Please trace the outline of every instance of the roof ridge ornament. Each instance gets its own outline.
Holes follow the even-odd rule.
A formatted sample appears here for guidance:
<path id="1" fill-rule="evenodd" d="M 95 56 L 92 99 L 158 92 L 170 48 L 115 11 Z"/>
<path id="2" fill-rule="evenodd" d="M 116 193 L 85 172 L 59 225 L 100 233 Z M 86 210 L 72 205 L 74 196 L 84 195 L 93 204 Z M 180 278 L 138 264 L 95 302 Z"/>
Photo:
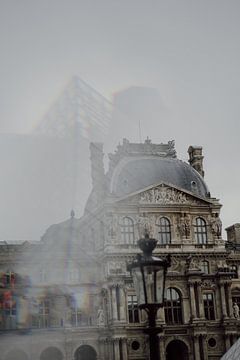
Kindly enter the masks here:
<path id="1" fill-rule="evenodd" d="M 152 143 L 151 138 L 150 140 L 148 136 L 144 143 L 132 143 L 124 137 L 122 144 L 118 145 L 114 153 L 110 153 L 109 156 L 110 161 L 109 166 L 110 171 L 115 167 L 122 158 L 134 156 L 135 157 L 150 156 L 168 158 L 177 158 L 175 147 L 175 141 L 173 140 L 168 141 L 165 145 L 164 143 L 156 144 Z"/>

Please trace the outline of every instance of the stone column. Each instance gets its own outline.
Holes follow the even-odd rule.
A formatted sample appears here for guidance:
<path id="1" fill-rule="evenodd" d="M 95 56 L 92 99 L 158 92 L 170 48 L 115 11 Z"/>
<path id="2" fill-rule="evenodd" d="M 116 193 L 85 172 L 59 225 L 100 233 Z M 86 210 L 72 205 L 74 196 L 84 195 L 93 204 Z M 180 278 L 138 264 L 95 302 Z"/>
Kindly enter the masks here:
<path id="1" fill-rule="evenodd" d="M 230 339 L 230 334 L 225 334 L 225 347 L 226 353 L 228 351 L 231 346 Z"/>
<path id="2" fill-rule="evenodd" d="M 117 287 L 113 286 L 111 288 L 111 296 L 112 312 L 112 320 L 115 321 L 117 320 L 117 307 L 116 292 L 116 288 Z"/>
<path id="3" fill-rule="evenodd" d="M 120 339 L 116 338 L 114 340 L 114 350 L 115 360 L 120 360 L 120 355 L 119 344 L 119 340 Z"/>
<path id="4" fill-rule="evenodd" d="M 195 298 L 194 283 L 190 282 L 189 284 L 190 298 L 191 315 L 191 318 L 194 319 L 196 318 L 196 303 Z"/>
<path id="5" fill-rule="evenodd" d="M 226 318 L 227 316 L 226 302 L 225 291 L 224 287 L 224 283 L 220 283 L 220 292 L 221 298 L 222 310 L 222 314 L 223 318 Z"/>
<path id="6" fill-rule="evenodd" d="M 164 308 L 162 307 L 158 310 L 157 315 L 157 320 L 161 323 L 165 323 L 165 319 Z"/>
<path id="7" fill-rule="evenodd" d="M 233 306 L 232 302 L 231 289 L 231 284 L 229 281 L 227 284 L 227 298 L 229 310 L 229 314 L 228 314 L 230 318 L 233 318 Z"/>
<path id="8" fill-rule="evenodd" d="M 99 359 L 105 359 L 105 345 L 106 339 L 100 339 L 99 342 L 99 355 L 100 353 Z"/>
<path id="9" fill-rule="evenodd" d="M 165 350 L 164 341 L 164 337 L 163 335 L 159 335 L 159 347 L 160 355 L 160 359 L 165 359 Z"/>
<path id="10" fill-rule="evenodd" d="M 105 360 L 109 360 L 113 358 L 113 344 L 111 339 L 107 338 L 106 337 L 105 346 L 105 350 L 104 348 L 105 352 L 104 350 L 105 355 L 104 360 L 107 359 Z"/>
<path id="11" fill-rule="evenodd" d="M 122 341 L 122 346 L 123 360 L 128 360 L 128 356 L 127 343 L 127 338 L 123 338 Z"/>
<path id="12" fill-rule="evenodd" d="M 201 360 L 200 357 L 200 352 L 199 339 L 199 335 L 195 334 L 193 338 L 194 342 L 194 360 Z"/>
<path id="13" fill-rule="evenodd" d="M 200 318 L 204 319 L 205 317 L 204 309 L 203 304 L 202 294 L 201 289 L 201 282 L 198 281 L 197 284 L 197 293 L 199 304 L 199 314 Z"/>
<path id="14" fill-rule="evenodd" d="M 202 339 L 203 343 L 203 347 L 204 359 L 208 359 L 208 351 L 206 339 L 207 339 L 207 334 L 203 334 Z"/>
<path id="15" fill-rule="evenodd" d="M 120 320 L 122 321 L 126 321 L 126 301 L 125 292 L 123 286 L 121 286 L 119 287 L 120 295 Z"/>

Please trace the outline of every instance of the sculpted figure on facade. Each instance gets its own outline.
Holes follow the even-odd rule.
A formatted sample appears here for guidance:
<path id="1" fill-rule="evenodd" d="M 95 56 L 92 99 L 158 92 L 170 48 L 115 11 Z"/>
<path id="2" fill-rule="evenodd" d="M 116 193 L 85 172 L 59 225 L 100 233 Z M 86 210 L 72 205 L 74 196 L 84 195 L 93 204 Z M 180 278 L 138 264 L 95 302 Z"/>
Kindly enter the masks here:
<path id="1" fill-rule="evenodd" d="M 107 219 L 107 229 L 108 237 L 112 239 L 115 238 L 116 238 L 117 234 L 118 222 L 117 216 L 113 214 L 110 214 Z"/>
<path id="2" fill-rule="evenodd" d="M 188 217 L 185 213 L 183 217 L 182 215 L 181 217 L 178 224 L 178 229 L 181 236 L 182 237 L 188 238 L 190 237 L 190 233 L 191 227 L 189 216 Z"/>
<path id="3" fill-rule="evenodd" d="M 173 188 L 166 186 L 163 184 L 159 186 L 144 192 L 140 195 L 140 200 L 139 198 L 140 203 L 144 203 L 163 204 L 196 204 L 197 202 L 198 201 L 193 198 L 191 198 L 184 193 Z"/>
<path id="4" fill-rule="evenodd" d="M 138 219 L 138 225 L 139 233 L 140 237 L 144 237 L 146 232 L 148 233 L 150 237 L 152 237 L 154 236 L 155 222 L 155 217 L 150 215 L 142 214 L 141 213 Z"/>
<path id="5" fill-rule="evenodd" d="M 104 326 L 105 324 L 105 319 L 104 310 L 101 308 L 99 308 L 97 314 L 98 326 Z"/>
<path id="6" fill-rule="evenodd" d="M 197 259 L 190 255 L 189 255 L 186 260 L 186 269 L 189 270 L 199 270 L 199 267 Z"/>
<path id="7" fill-rule="evenodd" d="M 233 314 L 236 319 L 239 319 L 239 307 L 236 302 L 234 303 L 233 304 Z"/>
<path id="8" fill-rule="evenodd" d="M 214 217 L 212 218 L 211 223 L 211 227 L 213 235 L 217 237 L 217 238 L 221 238 L 222 227 L 222 223 L 217 213 L 216 213 Z"/>
<path id="9" fill-rule="evenodd" d="M 171 266 L 169 270 L 172 271 L 181 272 L 181 268 L 182 269 L 180 258 L 179 260 L 177 257 L 171 257 Z"/>

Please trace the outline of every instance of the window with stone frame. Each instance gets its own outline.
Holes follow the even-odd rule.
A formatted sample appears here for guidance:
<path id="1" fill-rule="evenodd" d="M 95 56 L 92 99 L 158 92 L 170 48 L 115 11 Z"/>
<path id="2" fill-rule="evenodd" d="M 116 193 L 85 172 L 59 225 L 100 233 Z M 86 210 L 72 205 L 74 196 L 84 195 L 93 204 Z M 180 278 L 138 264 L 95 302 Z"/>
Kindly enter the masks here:
<path id="1" fill-rule="evenodd" d="M 207 244 L 208 241 L 207 236 L 207 227 L 206 222 L 203 218 L 199 217 L 198 216 L 195 220 L 194 229 L 194 233 L 196 242 L 199 244 Z"/>
<path id="2" fill-rule="evenodd" d="M 67 276 L 68 274 L 68 278 L 67 280 L 71 283 L 77 283 L 79 280 L 79 270 L 76 268 L 71 267 L 68 269 Z"/>
<path id="3" fill-rule="evenodd" d="M 123 217 L 121 220 L 120 224 L 121 236 L 121 242 L 125 244 L 133 244 L 134 242 L 134 224 L 133 220 L 129 217 Z"/>
<path id="4" fill-rule="evenodd" d="M 69 297 L 69 303 L 71 311 L 71 325 L 75 327 L 88 326 L 92 326 L 94 323 L 94 319 L 92 315 L 93 311 L 92 312 L 93 307 L 94 297 L 91 295 L 87 294 L 83 292 L 82 294 L 81 292 L 73 295 Z"/>
<path id="5" fill-rule="evenodd" d="M 210 269 L 209 262 L 206 260 L 202 260 L 204 261 L 201 261 L 199 265 L 200 269 L 204 274 L 208 274 L 210 273 Z"/>
<path id="6" fill-rule="evenodd" d="M 32 317 L 32 327 L 41 328 L 46 328 L 50 327 L 50 299 L 46 298 L 45 299 L 41 299 L 37 300 L 34 301 L 34 309 Z"/>
<path id="7" fill-rule="evenodd" d="M 168 218 L 164 217 L 161 217 L 158 221 L 156 225 L 157 225 L 157 231 L 158 235 L 157 235 L 159 242 L 161 245 L 170 244 L 171 242 L 171 224 Z"/>
<path id="8" fill-rule="evenodd" d="M 229 271 L 233 273 L 233 278 L 237 279 L 238 277 L 238 266 L 233 264 L 231 266 L 230 264 Z"/>
<path id="9" fill-rule="evenodd" d="M 128 306 L 128 319 L 129 323 L 139 323 L 140 321 L 140 312 L 138 308 L 137 296 L 135 295 L 130 294 L 127 296 Z"/>
<path id="10" fill-rule="evenodd" d="M 78 327 L 82 325 L 83 321 L 83 314 L 81 309 L 77 307 L 73 307 L 71 310 L 71 325 L 75 327 Z"/>
<path id="11" fill-rule="evenodd" d="M 45 283 L 47 280 L 47 272 L 46 268 L 43 268 L 39 270 L 39 282 L 41 283 Z"/>
<path id="12" fill-rule="evenodd" d="M 183 322 L 182 309 L 182 301 L 180 292 L 174 288 L 168 288 L 166 291 L 166 295 L 164 303 L 165 320 L 167 324 L 180 324 Z"/>
<path id="13" fill-rule="evenodd" d="M 203 302 L 205 317 L 208 320 L 215 320 L 215 313 L 214 298 L 214 294 L 212 292 L 208 292 L 203 294 Z"/>

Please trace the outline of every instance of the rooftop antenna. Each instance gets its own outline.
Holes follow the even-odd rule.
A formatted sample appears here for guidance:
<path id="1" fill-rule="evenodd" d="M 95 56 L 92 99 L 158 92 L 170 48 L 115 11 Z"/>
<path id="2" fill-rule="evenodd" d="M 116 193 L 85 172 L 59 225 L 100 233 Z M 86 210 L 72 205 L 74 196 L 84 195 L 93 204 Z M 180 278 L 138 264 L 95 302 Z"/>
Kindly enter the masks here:
<path id="1" fill-rule="evenodd" d="M 141 122 L 139 118 L 139 139 L 140 143 L 142 143 L 142 139 L 141 128 Z"/>

